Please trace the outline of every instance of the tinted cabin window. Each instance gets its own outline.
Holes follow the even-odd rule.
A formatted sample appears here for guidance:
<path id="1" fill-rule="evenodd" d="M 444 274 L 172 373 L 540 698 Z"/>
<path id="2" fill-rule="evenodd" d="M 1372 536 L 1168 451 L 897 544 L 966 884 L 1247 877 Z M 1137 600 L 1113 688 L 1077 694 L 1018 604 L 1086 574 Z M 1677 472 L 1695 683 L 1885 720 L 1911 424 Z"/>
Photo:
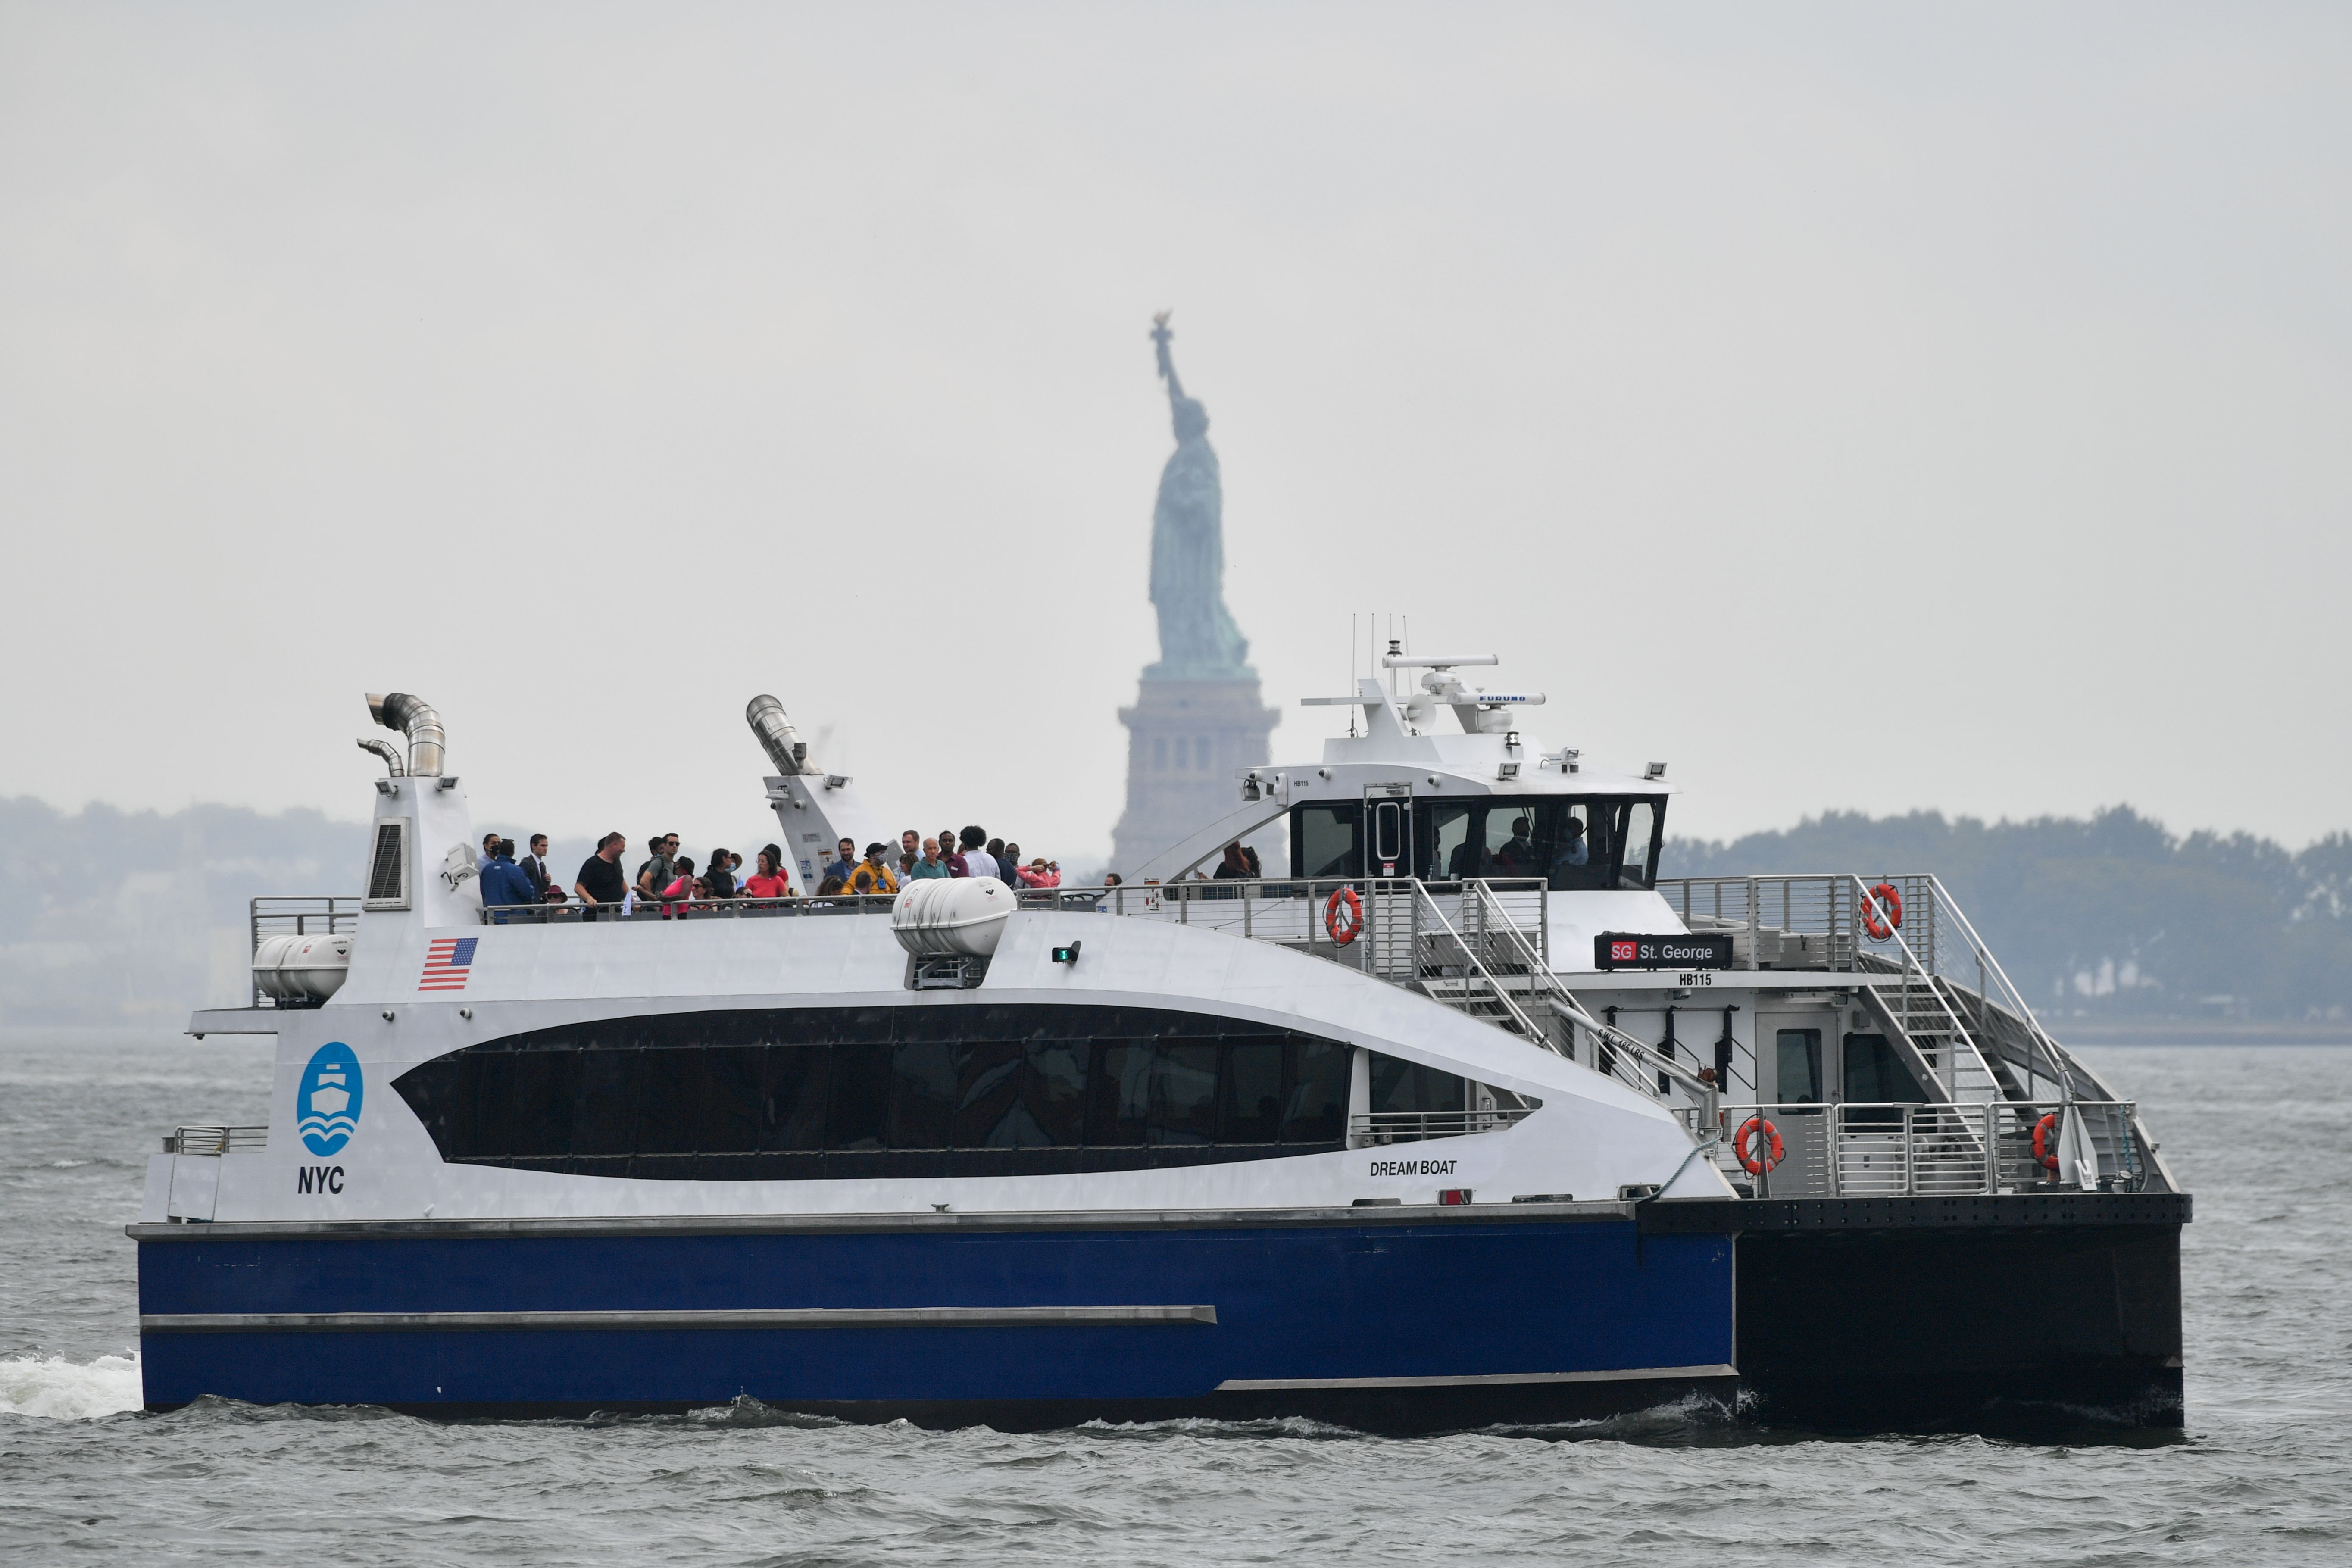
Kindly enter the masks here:
<path id="1" fill-rule="evenodd" d="M 1844 1037 L 1843 1090 L 1847 1102 L 1927 1103 L 1927 1097 L 1883 1034 L 1850 1034 Z"/>
<path id="2" fill-rule="evenodd" d="M 1222 1085 L 1224 1100 L 1219 1142 L 1243 1143 L 1276 1142 L 1282 1121 L 1286 1049 L 1282 1043 L 1244 1041 L 1228 1046 Z"/>
<path id="3" fill-rule="evenodd" d="M 1175 1044 L 1163 1041 L 1155 1051 L 1152 1067 L 1150 1142 L 1156 1143 L 1205 1144 L 1213 1142 L 1216 1129 L 1218 1046 L 1213 1042 Z"/>
<path id="4" fill-rule="evenodd" d="M 575 1155 L 625 1156 L 633 1151 L 636 1053 L 614 1048 L 587 1048 L 579 1052 L 574 1104 L 569 1121 L 571 1132 L 569 1152 Z"/>
<path id="5" fill-rule="evenodd" d="M 953 1047 L 944 1041 L 901 1044 L 895 1048 L 887 1125 L 890 1147 L 908 1149 L 941 1149 L 955 1145 L 950 1134 L 957 1107 L 959 1073 Z"/>
<path id="6" fill-rule="evenodd" d="M 1292 837 L 1293 860 L 1292 876 L 1315 878 L 1362 876 L 1363 864 L 1360 841 L 1360 806 L 1351 804 L 1303 805 L 1293 810 Z"/>
<path id="7" fill-rule="evenodd" d="M 1097 1044 L 1093 1053 L 1092 1102 L 1086 1140 L 1092 1145 L 1108 1147 L 1143 1144 L 1148 1134 L 1152 1047 L 1150 1041 L 1112 1041 Z"/>
<path id="8" fill-rule="evenodd" d="M 1461 1111 L 1465 1109 L 1465 1081 L 1461 1076 L 1386 1057 L 1376 1057 L 1371 1068 L 1371 1109 L 1374 1113 L 1401 1112 Z"/>
<path id="9" fill-rule="evenodd" d="M 761 1151 L 814 1151 L 823 1148 L 831 1076 L 830 1047 L 779 1046 L 766 1049 L 763 1097 L 759 1110 Z"/>
<path id="10" fill-rule="evenodd" d="M 1286 1100 L 1280 1136 L 1285 1143 L 1336 1142 L 1343 1138 L 1353 1054 L 1344 1046 L 1307 1039 L 1288 1060 L 1290 1087 Z"/>
<path id="11" fill-rule="evenodd" d="M 1034 1144 L 992 1142 L 989 1146 L 1076 1148 L 1084 1143 L 1087 1079 L 1090 1051 L 1086 1043 L 1075 1042 L 1030 1043 L 1025 1048 L 1018 1106 L 1036 1137 Z"/>
<path id="12" fill-rule="evenodd" d="M 1239 1020 L 1155 1009 L 992 1005 L 943 1007 L 708 1012 L 571 1025 L 475 1046 L 414 1068 L 394 1082 L 448 1161 L 645 1178 L 768 1179 L 1017 1173 L 1140 1168 L 1336 1150 L 1344 1141 L 1351 1050 L 1340 1043 Z M 1402 1081 L 1382 1068 L 1393 1103 L 1460 1109 L 1461 1079 L 1411 1068 Z"/>
<path id="13" fill-rule="evenodd" d="M 1822 1031 L 1818 1029 L 1780 1029 L 1776 1035 L 1776 1099 L 1782 1104 L 1819 1104 L 1822 1099 Z"/>

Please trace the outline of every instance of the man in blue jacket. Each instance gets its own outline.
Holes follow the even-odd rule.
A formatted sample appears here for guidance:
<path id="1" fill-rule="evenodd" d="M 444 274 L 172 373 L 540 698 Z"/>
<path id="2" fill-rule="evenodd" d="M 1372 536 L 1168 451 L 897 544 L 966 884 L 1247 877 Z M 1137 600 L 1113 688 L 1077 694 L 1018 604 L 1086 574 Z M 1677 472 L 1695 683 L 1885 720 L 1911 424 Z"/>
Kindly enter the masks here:
<path id="1" fill-rule="evenodd" d="M 499 838 L 496 842 L 493 854 L 480 872 L 480 888 L 484 904 L 488 907 L 536 904 L 539 898 L 529 879 L 514 860 L 515 847 L 511 839 Z"/>

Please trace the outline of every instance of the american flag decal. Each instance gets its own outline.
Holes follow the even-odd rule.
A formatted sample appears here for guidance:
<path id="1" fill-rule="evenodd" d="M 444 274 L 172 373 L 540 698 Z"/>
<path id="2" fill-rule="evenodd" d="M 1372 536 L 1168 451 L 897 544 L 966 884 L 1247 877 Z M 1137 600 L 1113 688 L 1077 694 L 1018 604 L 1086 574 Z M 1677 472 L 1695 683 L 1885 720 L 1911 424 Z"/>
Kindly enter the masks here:
<path id="1" fill-rule="evenodd" d="M 417 989 L 421 992 L 458 991 L 465 989 L 478 938 L 436 939 L 430 943 Z"/>

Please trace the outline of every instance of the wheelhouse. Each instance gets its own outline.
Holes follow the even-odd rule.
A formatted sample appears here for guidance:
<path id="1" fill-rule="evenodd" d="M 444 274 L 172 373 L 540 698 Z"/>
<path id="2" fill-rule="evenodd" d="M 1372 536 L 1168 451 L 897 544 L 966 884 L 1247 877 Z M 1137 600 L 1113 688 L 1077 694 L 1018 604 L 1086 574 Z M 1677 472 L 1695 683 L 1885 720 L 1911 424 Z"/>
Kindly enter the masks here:
<path id="1" fill-rule="evenodd" d="M 1648 890 L 1654 888 L 1666 802 L 1665 795 L 1421 795 L 1370 793 L 1361 801 L 1320 801 L 1294 806 L 1289 815 L 1292 877 L 1304 879 L 1378 875 L 1418 878 L 1429 881 L 1543 878 L 1549 890 Z"/>

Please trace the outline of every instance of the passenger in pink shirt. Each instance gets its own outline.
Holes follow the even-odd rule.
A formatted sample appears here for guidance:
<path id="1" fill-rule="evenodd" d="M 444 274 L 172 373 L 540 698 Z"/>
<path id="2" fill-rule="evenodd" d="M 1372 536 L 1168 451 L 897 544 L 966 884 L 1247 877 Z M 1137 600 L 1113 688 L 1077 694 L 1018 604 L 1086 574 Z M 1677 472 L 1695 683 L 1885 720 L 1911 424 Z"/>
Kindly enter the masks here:
<path id="1" fill-rule="evenodd" d="M 680 902 L 694 899 L 697 895 L 694 861 L 689 857 L 680 856 L 673 861 L 673 868 L 678 875 L 658 893 L 663 900 L 662 915 L 664 919 L 673 919 L 682 912 Z"/>

